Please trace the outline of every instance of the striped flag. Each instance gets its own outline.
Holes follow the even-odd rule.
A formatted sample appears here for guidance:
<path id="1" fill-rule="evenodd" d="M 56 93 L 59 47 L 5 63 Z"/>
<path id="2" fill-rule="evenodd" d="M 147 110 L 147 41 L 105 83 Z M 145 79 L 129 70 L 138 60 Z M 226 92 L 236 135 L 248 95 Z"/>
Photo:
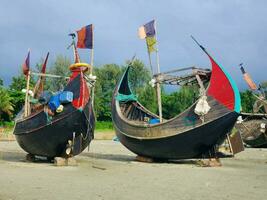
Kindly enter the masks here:
<path id="1" fill-rule="evenodd" d="M 78 39 L 77 44 L 77 48 L 84 48 L 93 49 L 93 25 L 91 24 L 89 25 L 88 25 L 84 27 L 77 31 Z"/>
<path id="2" fill-rule="evenodd" d="M 138 31 L 140 39 L 145 39 L 147 37 L 154 37 L 156 33 L 155 28 L 155 20 L 153 20 L 151 21 L 140 27 L 139 26 L 139 31 Z"/>
<path id="3" fill-rule="evenodd" d="M 22 66 L 23 72 L 23 74 L 27 76 L 29 72 L 30 66 L 30 50 L 29 50 L 26 58 L 25 61 Z"/>

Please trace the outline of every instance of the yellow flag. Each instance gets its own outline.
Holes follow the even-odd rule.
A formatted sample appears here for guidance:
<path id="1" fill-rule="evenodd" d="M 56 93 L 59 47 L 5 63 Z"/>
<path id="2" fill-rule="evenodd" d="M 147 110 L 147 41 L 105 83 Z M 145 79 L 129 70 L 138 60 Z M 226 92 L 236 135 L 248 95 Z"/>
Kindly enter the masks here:
<path id="1" fill-rule="evenodd" d="M 146 37 L 147 48 L 148 48 L 149 53 L 154 52 L 152 51 L 156 51 L 155 44 L 156 46 L 156 38 L 154 37 Z"/>

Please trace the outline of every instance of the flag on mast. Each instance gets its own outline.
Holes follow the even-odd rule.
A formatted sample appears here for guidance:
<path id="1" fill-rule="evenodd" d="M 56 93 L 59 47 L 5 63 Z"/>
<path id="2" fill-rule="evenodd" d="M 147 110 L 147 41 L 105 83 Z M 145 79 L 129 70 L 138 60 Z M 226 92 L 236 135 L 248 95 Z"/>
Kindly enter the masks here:
<path id="1" fill-rule="evenodd" d="M 157 42 L 156 41 L 155 21 L 156 20 L 153 20 L 151 21 L 140 27 L 139 26 L 138 34 L 140 39 L 146 39 L 146 41 L 149 54 L 150 53 L 154 51 L 156 51 L 156 47 L 155 47 Z"/>
<path id="2" fill-rule="evenodd" d="M 29 50 L 26 58 L 25 61 L 22 66 L 23 72 L 23 74 L 27 76 L 29 72 L 30 68 L 30 50 Z"/>
<path id="3" fill-rule="evenodd" d="M 93 25 L 91 24 L 89 25 L 88 25 L 84 27 L 77 31 L 78 39 L 77 44 L 77 48 L 82 48 L 93 49 Z"/>
<path id="4" fill-rule="evenodd" d="M 240 69 L 243 75 L 243 77 L 246 82 L 252 91 L 253 90 L 257 90 L 258 87 L 257 86 L 251 78 L 249 74 L 245 71 L 244 67 L 241 65 L 243 65 L 241 62 L 240 67 Z"/>

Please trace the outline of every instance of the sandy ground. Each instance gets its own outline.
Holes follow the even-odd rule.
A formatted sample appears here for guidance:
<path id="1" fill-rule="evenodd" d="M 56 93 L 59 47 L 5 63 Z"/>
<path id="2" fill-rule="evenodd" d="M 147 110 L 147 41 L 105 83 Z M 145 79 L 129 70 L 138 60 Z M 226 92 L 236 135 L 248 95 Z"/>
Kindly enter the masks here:
<path id="1" fill-rule="evenodd" d="M 16 142 L 0 142 L 0 200 L 33 200 L 40 199 L 44 200 L 49 199 L 53 200 L 62 199 L 86 199 L 90 200 L 99 199 L 143 199 L 148 200 L 167 199 L 177 199 L 181 200 L 186 199 L 202 200 L 229 199 L 233 200 L 237 199 L 244 200 L 248 199 L 259 200 L 267 199 L 267 149 L 248 149 L 232 158 L 225 158 L 221 159 L 223 166 L 214 168 L 199 167 L 192 161 L 182 161 L 174 163 L 143 163 L 134 161 L 135 155 L 124 148 L 119 142 L 95 140 L 91 144 L 89 152 L 85 151 L 75 159 L 79 162 L 78 167 L 57 167 L 50 163 L 41 162 L 35 163 L 30 163 L 25 161 L 25 157 L 26 153 L 22 151 Z"/>

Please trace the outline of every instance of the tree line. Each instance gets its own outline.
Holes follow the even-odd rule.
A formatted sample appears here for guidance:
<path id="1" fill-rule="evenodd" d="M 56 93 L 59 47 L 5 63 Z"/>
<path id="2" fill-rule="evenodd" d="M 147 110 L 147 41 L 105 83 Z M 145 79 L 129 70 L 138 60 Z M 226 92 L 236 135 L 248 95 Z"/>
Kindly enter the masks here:
<path id="1" fill-rule="evenodd" d="M 93 72 L 97 77 L 95 88 L 95 98 L 94 105 L 96 116 L 98 121 L 111 121 L 111 101 L 114 88 L 128 65 L 128 60 L 125 65 L 107 64 L 101 66 L 95 67 Z M 26 80 L 22 72 L 21 75 L 13 77 L 11 83 L 8 87 L 4 87 L 2 79 L 0 79 L 0 123 L 7 121 L 12 121 L 16 115 L 23 107 L 25 95 L 22 91 L 26 86 Z M 155 89 L 151 87 L 148 83 L 151 79 L 151 73 L 141 60 L 136 59 L 132 64 L 132 68 L 129 75 L 131 88 L 136 95 L 141 103 L 152 112 L 157 113 L 157 105 Z M 198 98 L 198 88 L 196 87 L 182 86 L 176 91 L 169 93 L 162 88 L 162 110 L 164 118 L 168 119 L 173 117 L 187 108 Z M 51 66 L 47 69 L 47 73 L 65 76 L 69 76 L 70 74 L 68 67 L 72 62 L 66 57 L 59 55 Z M 246 90 L 241 93 L 242 110 L 245 112 L 252 112 L 253 106 L 255 99 L 251 91 Z M 46 78 L 45 90 L 56 91 L 63 89 L 64 85 L 66 85 L 67 80 L 63 78 L 51 79 L 53 78 Z M 32 90 L 38 78 L 32 77 L 30 83 L 30 87 Z M 42 59 L 33 69 L 38 72 L 41 68 Z M 267 82 L 260 84 L 266 92 L 267 90 Z"/>

